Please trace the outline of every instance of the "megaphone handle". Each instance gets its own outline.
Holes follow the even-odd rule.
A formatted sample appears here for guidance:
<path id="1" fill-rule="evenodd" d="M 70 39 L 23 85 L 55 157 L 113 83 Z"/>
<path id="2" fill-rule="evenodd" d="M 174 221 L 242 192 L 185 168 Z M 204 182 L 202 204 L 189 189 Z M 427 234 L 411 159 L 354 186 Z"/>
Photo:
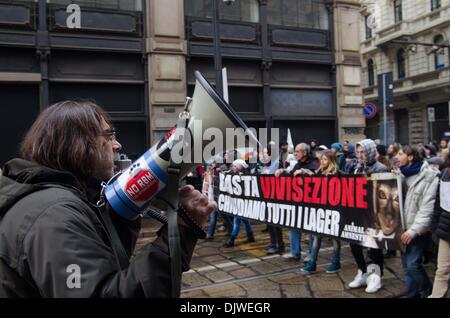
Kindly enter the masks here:
<path id="1" fill-rule="evenodd" d="M 184 208 L 180 206 L 176 211 L 179 217 L 180 216 L 183 220 L 191 229 L 193 231 L 197 238 L 204 239 L 206 236 L 206 232 L 202 228 L 192 217 Z M 169 219 L 155 208 L 149 205 L 143 214 L 154 218 L 158 221 L 163 224 L 167 224 Z M 173 208 L 168 200 L 163 197 L 158 198 Z"/>
<path id="2" fill-rule="evenodd" d="M 154 207 L 149 206 L 143 213 L 143 215 L 147 215 L 155 219 L 161 223 L 163 224 L 167 224 L 168 220 L 166 216 L 165 216 L 160 212 L 153 208 Z"/>
<path id="3" fill-rule="evenodd" d="M 182 273 L 180 236 L 178 226 L 178 215 L 177 211 L 179 203 L 179 196 L 178 191 L 180 178 L 181 166 L 181 162 L 174 162 L 171 155 L 167 171 L 169 179 L 167 186 L 168 210 L 167 212 L 168 224 L 168 234 L 170 259 L 172 295 L 173 298 L 179 298 L 181 290 L 181 277 Z M 189 113 L 185 111 L 180 115 L 176 125 L 174 141 L 179 140 L 181 136 L 184 141 L 186 130 L 189 120 Z"/>
<path id="4" fill-rule="evenodd" d="M 206 237 L 206 233 L 196 221 L 192 218 L 190 214 L 186 212 L 184 208 L 180 207 L 178 210 L 178 214 L 190 227 L 198 238 L 203 239 Z"/>

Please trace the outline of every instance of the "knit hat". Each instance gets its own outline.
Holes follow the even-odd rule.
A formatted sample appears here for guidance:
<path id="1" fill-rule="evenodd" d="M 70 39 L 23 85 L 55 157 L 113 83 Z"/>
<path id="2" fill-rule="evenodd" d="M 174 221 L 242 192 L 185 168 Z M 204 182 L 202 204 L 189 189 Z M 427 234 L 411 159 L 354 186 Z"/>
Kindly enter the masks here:
<path id="1" fill-rule="evenodd" d="M 433 157 L 426 160 L 429 164 L 434 164 L 439 166 L 439 170 L 445 169 L 444 168 L 445 161 L 441 158 L 437 157 Z"/>
<path id="2" fill-rule="evenodd" d="M 435 146 L 431 144 L 428 144 L 424 145 L 424 148 L 428 149 L 430 151 L 430 155 L 432 156 L 436 156 L 436 153 L 437 151 Z"/>
<path id="3" fill-rule="evenodd" d="M 232 165 L 237 167 L 237 168 L 241 170 L 246 169 L 248 168 L 248 164 L 244 161 L 246 160 L 240 159 L 235 160 L 232 164 Z"/>
<path id="4" fill-rule="evenodd" d="M 337 152 L 341 151 L 342 147 L 343 146 L 339 143 L 334 143 L 331 145 L 331 149 L 332 148 L 336 149 Z"/>

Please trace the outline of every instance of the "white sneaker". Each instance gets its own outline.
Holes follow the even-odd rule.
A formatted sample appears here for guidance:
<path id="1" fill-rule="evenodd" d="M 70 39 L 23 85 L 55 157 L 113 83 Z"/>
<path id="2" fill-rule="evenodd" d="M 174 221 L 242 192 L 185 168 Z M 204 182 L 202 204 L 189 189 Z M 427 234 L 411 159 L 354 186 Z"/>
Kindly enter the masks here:
<path id="1" fill-rule="evenodd" d="M 367 287 L 365 290 L 366 293 L 376 293 L 381 287 L 381 277 L 378 275 L 374 273 L 371 273 L 367 278 Z"/>
<path id="2" fill-rule="evenodd" d="M 357 274 L 352 282 L 350 282 L 348 286 L 351 288 L 359 288 L 365 286 L 366 286 L 367 274 L 358 269 L 358 273 Z"/>

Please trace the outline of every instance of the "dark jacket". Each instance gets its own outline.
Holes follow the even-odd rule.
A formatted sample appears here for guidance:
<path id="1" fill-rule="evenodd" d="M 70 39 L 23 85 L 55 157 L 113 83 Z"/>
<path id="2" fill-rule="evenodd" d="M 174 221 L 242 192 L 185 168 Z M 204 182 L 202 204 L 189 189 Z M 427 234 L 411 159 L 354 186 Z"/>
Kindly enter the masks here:
<path id="1" fill-rule="evenodd" d="M 284 152 L 280 151 L 279 156 L 279 169 L 285 169 L 289 167 L 289 162 L 287 160 L 289 154 L 288 152 Z"/>
<path id="2" fill-rule="evenodd" d="M 313 171 L 313 172 L 317 170 L 319 166 L 319 164 L 318 160 L 308 155 L 307 159 L 304 161 L 298 161 L 295 165 L 291 172 L 292 175 L 296 170 L 303 169 L 307 169 Z"/>
<path id="3" fill-rule="evenodd" d="M 431 228 L 433 233 L 435 233 L 437 237 L 446 241 L 450 243 L 450 211 L 445 211 L 440 205 L 440 191 L 438 187 L 435 204 L 435 208 L 433 216 Z M 445 168 L 441 173 L 442 177 L 441 182 L 450 182 L 450 172 L 448 172 L 448 168 Z M 447 172 L 444 171 L 447 170 Z"/>
<path id="4" fill-rule="evenodd" d="M 343 171 L 346 173 L 349 173 L 353 171 L 356 167 L 358 163 L 358 160 L 355 151 L 355 145 L 353 144 L 348 144 L 348 151 L 345 155 L 345 166 Z"/>
<path id="5" fill-rule="evenodd" d="M 0 177 L 0 297 L 170 297 L 171 282 L 167 232 L 166 226 L 161 229 L 158 237 L 154 242 L 143 247 L 131 260 L 128 268 L 121 271 L 107 232 L 93 204 L 93 198 L 98 197 L 98 188 L 80 184 L 73 175 L 66 172 L 54 170 L 20 159 L 14 159 L 5 165 L 3 177 Z M 140 228 L 140 220 L 133 222 L 127 221 L 114 214 L 112 218 L 128 253 L 132 253 Z M 180 225 L 183 270 L 187 270 L 196 240 L 190 229 Z M 79 266 L 81 281 L 80 288 L 69 288 L 67 283 L 71 278 L 71 265 Z"/>

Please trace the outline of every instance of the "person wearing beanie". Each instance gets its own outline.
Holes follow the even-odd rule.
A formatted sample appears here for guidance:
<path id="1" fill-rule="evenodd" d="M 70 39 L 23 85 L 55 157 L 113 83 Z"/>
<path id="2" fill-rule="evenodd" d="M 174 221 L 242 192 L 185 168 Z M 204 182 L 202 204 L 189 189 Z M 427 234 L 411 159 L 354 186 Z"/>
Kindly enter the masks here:
<path id="1" fill-rule="evenodd" d="M 233 172 L 238 173 L 244 172 L 248 167 L 248 165 L 245 161 L 244 159 L 236 159 L 232 164 L 232 168 Z"/>
<path id="2" fill-rule="evenodd" d="M 430 167 L 436 169 L 440 171 L 444 169 L 445 165 L 445 160 L 439 157 L 431 157 L 433 158 L 429 158 L 425 160 L 429 163 Z"/>
<path id="3" fill-rule="evenodd" d="M 345 158 L 343 153 L 342 152 L 342 146 L 341 144 L 336 142 L 331 145 L 331 151 L 335 154 L 338 164 L 339 170 L 344 171 L 345 169 Z"/>
<path id="4" fill-rule="evenodd" d="M 437 153 L 437 151 L 436 147 L 432 144 L 427 144 L 423 146 L 425 151 L 425 158 L 428 159 L 434 157 L 436 157 Z"/>

